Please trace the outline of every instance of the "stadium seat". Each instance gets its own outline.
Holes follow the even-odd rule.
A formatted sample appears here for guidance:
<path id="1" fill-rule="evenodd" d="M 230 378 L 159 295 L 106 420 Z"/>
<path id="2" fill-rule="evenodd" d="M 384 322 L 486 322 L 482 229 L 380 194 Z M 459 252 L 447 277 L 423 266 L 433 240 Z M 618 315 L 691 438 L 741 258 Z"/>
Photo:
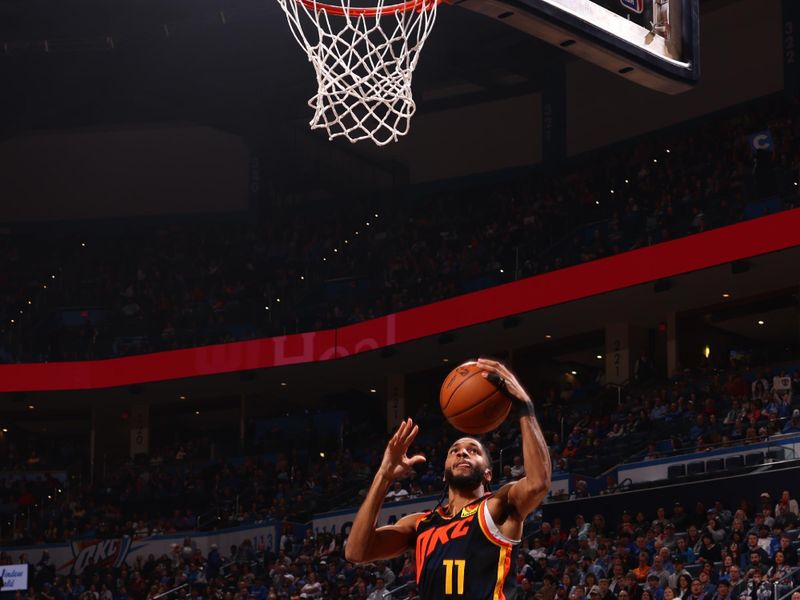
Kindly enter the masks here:
<path id="1" fill-rule="evenodd" d="M 688 463 L 686 466 L 688 476 L 689 475 L 696 475 L 705 473 L 705 461 L 698 461 L 696 462 Z"/>
<path id="2" fill-rule="evenodd" d="M 674 479 L 681 478 L 686 476 L 686 467 L 683 463 L 679 465 L 672 465 L 668 467 L 668 479 Z"/>
<path id="3" fill-rule="evenodd" d="M 706 462 L 706 472 L 710 473 L 715 472 L 723 471 L 725 468 L 725 462 L 723 458 L 717 459 L 711 459 Z"/>
<path id="4" fill-rule="evenodd" d="M 756 452 L 758 453 L 753 453 L 745 455 L 745 466 L 753 466 L 763 464 L 764 460 L 764 455 L 760 452 Z"/>
<path id="5" fill-rule="evenodd" d="M 784 448 L 774 448 L 767 451 L 766 455 L 767 459 L 774 461 L 778 461 L 785 460 L 785 452 Z"/>
<path id="6" fill-rule="evenodd" d="M 725 465 L 727 470 L 734 470 L 741 469 L 744 465 L 744 458 L 741 456 L 733 456 L 725 459 Z"/>

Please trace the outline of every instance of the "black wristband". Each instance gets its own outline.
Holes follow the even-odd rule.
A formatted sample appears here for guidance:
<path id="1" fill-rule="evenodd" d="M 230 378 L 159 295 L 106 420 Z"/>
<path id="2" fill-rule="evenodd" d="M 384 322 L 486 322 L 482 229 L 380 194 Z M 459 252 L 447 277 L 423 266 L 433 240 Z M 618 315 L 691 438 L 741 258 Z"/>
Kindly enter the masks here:
<path id="1" fill-rule="evenodd" d="M 528 402 L 518 401 L 516 404 L 516 412 L 518 418 L 524 418 L 526 417 L 535 418 L 535 413 L 534 406 L 532 402 Z"/>

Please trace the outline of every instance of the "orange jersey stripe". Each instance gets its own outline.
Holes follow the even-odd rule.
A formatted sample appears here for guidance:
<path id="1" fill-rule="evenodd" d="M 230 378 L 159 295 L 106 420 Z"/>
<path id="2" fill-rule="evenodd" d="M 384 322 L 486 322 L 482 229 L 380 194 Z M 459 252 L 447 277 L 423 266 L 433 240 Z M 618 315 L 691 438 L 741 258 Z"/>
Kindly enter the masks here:
<path id="1" fill-rule="evenodd" d="M 511 557 L 511 547 L 503 546 L 500 551 L 498 562 L 497 577 L 492 600 L 507 600 L 503 589 L 505 581 L 510 569 Z"/>
<path id="2" fill-rule="evenodd" d="M 486 501 L 485 499 L 478 508 L 478 519 L 481 530 L 487 539 L 494 544 L 503 548 L 510 548 L 513 546 L 496 537 L 490 530 L 484 516 L 484 505 Z"/>

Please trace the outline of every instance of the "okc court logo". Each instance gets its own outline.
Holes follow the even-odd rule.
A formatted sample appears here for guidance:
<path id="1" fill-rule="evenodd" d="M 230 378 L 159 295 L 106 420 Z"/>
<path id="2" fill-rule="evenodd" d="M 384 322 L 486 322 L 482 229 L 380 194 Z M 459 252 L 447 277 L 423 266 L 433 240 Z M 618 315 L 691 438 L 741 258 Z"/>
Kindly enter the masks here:
<path id="1" fill-rule="evenodd" d="M 644 11 L 644 0 L 620 0 L 621 4 L 627 9 L 633 12 L 640 14 Z"/>
<path id="2" fill-rule="evenodd" d="M 132 540 L 128 535 L 121 538 L 102 540 L 80 541 L 71 542 L 71 550 L 74 558 L 57 569 L 59 573 L 67 572 L 74 575 L 81 575 L 92 558 L 94 566 L 115 567 L 120 567 L 131 550 Z"/>

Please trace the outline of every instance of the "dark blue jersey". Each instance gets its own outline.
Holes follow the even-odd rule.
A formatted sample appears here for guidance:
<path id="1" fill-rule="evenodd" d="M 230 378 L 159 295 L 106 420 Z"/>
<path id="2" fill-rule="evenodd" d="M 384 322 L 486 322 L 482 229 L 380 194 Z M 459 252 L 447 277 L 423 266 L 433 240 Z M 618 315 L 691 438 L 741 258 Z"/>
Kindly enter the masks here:
<path id="1" fill-rule="evenodd" d="M 422 600 L 506 600 L 511 597 L 516 586 L 515 578 L 509 575 L 513 562 L 517 541 L 505 538 L 494 523 L 487 507 L 489 494 L 466 505 L 457 516 L 447 517 L 441 508 L 421 516 L 416 525 L 416 576 Z"/>

